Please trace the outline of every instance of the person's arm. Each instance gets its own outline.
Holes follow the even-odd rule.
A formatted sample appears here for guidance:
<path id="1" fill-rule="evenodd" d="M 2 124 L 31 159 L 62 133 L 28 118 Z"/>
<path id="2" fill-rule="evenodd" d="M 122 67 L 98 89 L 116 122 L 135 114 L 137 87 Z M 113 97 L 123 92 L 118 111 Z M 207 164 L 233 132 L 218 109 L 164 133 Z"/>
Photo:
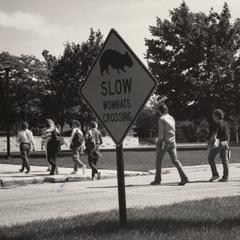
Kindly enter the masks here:
<path id="1" fill-rule="evenodd" d="M 164 120 L 160 119 L 159 118 L 158 127 L 158 142 L 161 142 L 163 140 L 164 134 Z"/>
<path id="2" fill-rule="evenodd" d="M 90 130 L 87 130 L 85 134 L 84 139 L 87 140 L 90 136 Z"/>
<path id="3" fill-rule="evenodd" d="M 20 143 L 20 131 L 18 131 L 16 138 L 16 142 L 19 143 Z"/>
<path id="4" fill-rule="evenodd" d="M 210 141 L 214 141 L 217 137 L 217 132 L 212 132 L 212 133 L 209 139 Z"/>
<path id="5" fill-rule="evenodd" d="M 101 132 L 99 130 L 99 142 L 100 140 L 99 145 L 101 145 L 103 143 L 102 136 Z"/>
<path id="6" fill-rule="evenodd" d="M 35 141 L 33 135 L 34 134 L 30 131 L 29 130 L 30 141 L 31 145 L 32 143 L 33 151 L 35 151 Z"/>
<path id="7" fill-rule="evenodd" d="M 208 141 L 214 141 L 212 140 L 216 139 L 217 135 L 217 128 L 218 128 L 217 124 L 213 123 L 210 123 L 209 127 L 208 138 L 207 137 Z"/>
<path id="8" fill-rule="evenodd" d="M 226 122 L 225 130 L 226 138 L 229 143 L 230 140 L 230 133 L 228 124 Z"/>
<path id="9" fill-rule="evenodd" d="M 70 146 L 72 144 L 72 140 L 76 130 L 74 129 L 76 128 L 73 128 L 71 133 L 70 140 L 70 144 L 69 142 Z"/>

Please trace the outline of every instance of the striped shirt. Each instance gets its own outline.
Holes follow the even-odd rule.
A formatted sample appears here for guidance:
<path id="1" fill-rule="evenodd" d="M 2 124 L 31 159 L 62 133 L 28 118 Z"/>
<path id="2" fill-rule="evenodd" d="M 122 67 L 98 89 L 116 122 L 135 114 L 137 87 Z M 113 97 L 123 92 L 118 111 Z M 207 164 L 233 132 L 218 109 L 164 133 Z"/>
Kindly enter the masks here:
<path id="1" fill-rule="evenodd" d="M 46 145 L 51 138 L 52 137 L 52 133 L 55 128 L 55 127 L 49 127 L 51 128 L 46 128 L 42 134 L 42 145 L 45 145 L 46 147 Z M 56 128 L 56 131 L 59 133 L 58 129 Z"/>

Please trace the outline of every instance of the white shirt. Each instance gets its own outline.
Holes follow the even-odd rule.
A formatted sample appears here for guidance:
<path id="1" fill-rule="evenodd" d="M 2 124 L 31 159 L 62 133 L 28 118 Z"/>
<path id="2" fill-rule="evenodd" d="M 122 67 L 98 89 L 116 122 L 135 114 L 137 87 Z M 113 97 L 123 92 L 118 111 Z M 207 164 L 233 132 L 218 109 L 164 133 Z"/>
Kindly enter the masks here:
<path id="1" fill-rule="evenodd" d="M 34 149 L 35 147 L 35 143 L 32 132 L 28 129 L 24 130 L 20 130 L 18 133 L 17 138 L 17 142 L 21 144 L 22 143 L 28 143 L 32 145 Z"/>
<path id="2" fill-rule="evenodd" d="M 159 125 L 158 132 L 158 139 L 159 141 L 163 139 L 167 142 L 174 142 L 176 141 L 175 134 L 175 120 L 172 116 L 168 114 L 164 114 L 159 118 L 158 125 Z"/>

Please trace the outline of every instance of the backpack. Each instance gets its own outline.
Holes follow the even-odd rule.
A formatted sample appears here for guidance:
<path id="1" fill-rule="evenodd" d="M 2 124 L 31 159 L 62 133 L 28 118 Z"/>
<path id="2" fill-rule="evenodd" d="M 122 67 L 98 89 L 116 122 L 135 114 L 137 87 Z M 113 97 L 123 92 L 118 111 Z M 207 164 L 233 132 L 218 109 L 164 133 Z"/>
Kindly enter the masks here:
<path id="1" fill-rule="evenodd" d="M 55 145 L 59 147 L 59 149 L 62 145 L 66 144 L 65 143 L 64 139 L 56 129 L 55 127 L 53 131 L 52 130 L 51 139 L 48 141 Z"/>
<path id="2" fill-rule="evenodd" d="M 96 148 L 96 144 L 95 140 L 91 131 L 89 131 L 89 135 L 88 136 L 85 140 L 85 143 L 86 151 L 89 153 L 95 150 Z"/>
<path id="3" fill-rule="evenodd" d="M 71 144 L 73 148 L 80 147 L 82 144 L 84 139 L 82 134 L 77 130 L 76 131 L 73 136 L 72 140 L 72 144 Z"/>

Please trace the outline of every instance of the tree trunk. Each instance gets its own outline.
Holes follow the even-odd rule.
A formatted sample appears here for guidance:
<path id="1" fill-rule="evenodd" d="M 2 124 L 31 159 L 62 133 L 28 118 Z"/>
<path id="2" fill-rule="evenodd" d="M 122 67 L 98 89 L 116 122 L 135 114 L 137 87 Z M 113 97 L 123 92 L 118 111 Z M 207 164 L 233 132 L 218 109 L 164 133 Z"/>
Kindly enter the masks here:
<path id="1" fill-rule="evenodd" d="M 235 128 L 236 132 L 235 130 L 236 134 L 236 143 L 239 143 L 239 125 L 237 124 Z"/>

